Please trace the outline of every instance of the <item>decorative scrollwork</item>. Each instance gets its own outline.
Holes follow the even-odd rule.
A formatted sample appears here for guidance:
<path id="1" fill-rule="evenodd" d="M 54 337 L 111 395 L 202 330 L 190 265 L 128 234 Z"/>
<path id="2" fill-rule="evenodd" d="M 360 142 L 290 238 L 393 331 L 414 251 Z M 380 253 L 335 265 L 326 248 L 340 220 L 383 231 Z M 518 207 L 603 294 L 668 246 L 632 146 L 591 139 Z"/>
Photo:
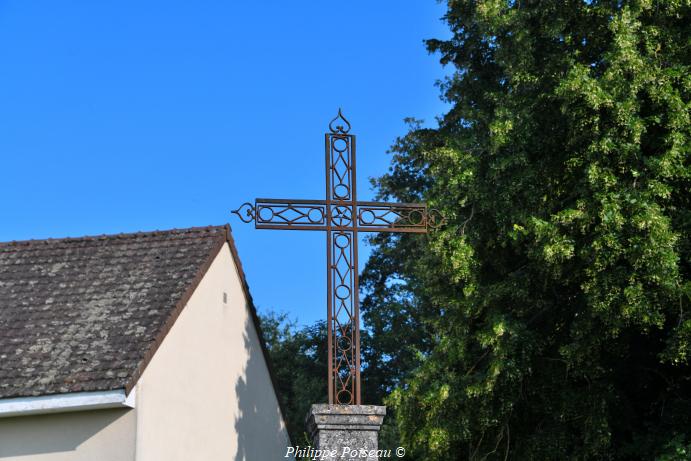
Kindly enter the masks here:
<path id="1" fill-rule="evenodd" d="M 352 209 L 348 206 L 337 205 L 331 207 L 331 222 L 333 226 L 340 227 L 352 227 Z"/>
<path id="2" fill-rule="evenodd" d="M 418 228 L 423 230 L 427 227 L 428 215 L 425 205 L 415 206 L 401 206 L 385 204 L 371 206 L 360 206 L 357 213 L 359 226 L 366 228 L 398 229 L 403 228 L 413 229 Z"/>
<path id="3" fill-rule="evenodd" d="M 329 276 L 331 280 L 332 290 L 329 294 L 331 311 L 329 330 L 331 331 L 333 347 L 330 351 L 332 367 L 331 373 L 333 385 L 333 393 L 336 404 L 356 404 L 356 391 L 358 370 L 356 370 L 356 349 L 357 335 L 355 325 L 357 308 L 354 293 L 357 277 L 354 266 L 355 238 L 352 232 L 337 231 L 331 235 Z"/>
<path id="4" fill-rule="evenodd" d="M 308 205 L 288 203 L 281 204 L 271 203 L 264 203 L 258 202 L 256 206 L 256 214 L 255 218 L 258 225 L 265 224 L 284 225 L 289 226 L 303 225 L 308 226 L 321 225 L 325 225 L 325 211 L 324 206 L 316 205 Z"/>
<path id="5" fill-rule="evenodd" d="M 363 204 L 358 203 L 357 218 L 358 231 L 410 232 L 425 233 L 430 228 L 438 228 L 445 222 L 443 217 L 437 209 L 428 210 L 425 205 L 409 204 L 393 204 L 370 202 Z"/>
<path id="6" fill-rule="evenodd" d="M 338 113 L 336 117 L 330 121 L 329 126 L 331 133 L 338 134 L 346 134 L 351 130 L 351 126 L 348 120 L 342 115 L 341 108 L 339 108 Z M 346 125 L 339 124 L 341 120 Z"/>
<path id="7" fill-rule="evenodd" d="M 437 229 L 446 223 L 446 219 L 440 211 L 436 209 L 430 209 L 428 212 L 428 219 L 427 217 L 428 226 L 434 229 Z"/>
<path id="8" fill-rule="evenodd" d="M 245 224 L 254 221 L 256 229 L 285 229 L 326 231 L 328 236 L 327 257 L 328 283 L 327 304 L 329 348 L 329 403 L 361 404 L 360 377 L 358 246 L 358 232 L 379 232 L 424 233 L 440 227 L 446 222 L 439 210 L 427 208 L 426 204 L 392 204 L 380 202 L 361 202 L 356 199 L 355 136 L 350 134 L 351 125 L 339 109 L 338 114 L 329 124 L 330 133 L 326 133 L 326 200 L 257 199 L 254 204 L 247 202 L 234 211 Z"/>
<path id="9" fill-rule="evenodd" d="M 236 214 L 243 222 L 247 223 L 252 222 L 255 218 L 255 209 L 254 205 L 248 202 L 244 202 L 238 209 L 232 211 L 232 213 Z"/>
<path id="10" fill-rule="evenodd" d="M 353 177 L 352 160 L 355 154 L 352 135 L 331 133 L 328 137 L 327 145 L 329 149 L 329 157 L 327 161 L 326 170 L 327 177 L 330 178 L 330 195 L 332 200 L 343 201 L 348 201 L 352 200 L 353 187 L 352 180 Z"/>

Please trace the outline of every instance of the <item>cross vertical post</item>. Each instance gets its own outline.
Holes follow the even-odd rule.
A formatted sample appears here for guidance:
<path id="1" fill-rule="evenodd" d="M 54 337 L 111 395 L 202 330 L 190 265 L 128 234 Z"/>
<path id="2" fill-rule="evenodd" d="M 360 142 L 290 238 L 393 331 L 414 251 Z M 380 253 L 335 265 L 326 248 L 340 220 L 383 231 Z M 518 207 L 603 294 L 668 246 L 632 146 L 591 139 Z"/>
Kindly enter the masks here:
<path id="1" fill-rule="evenodd" d="M 357 212 L 355 154 L 355 136 L 348 133 L 350 125 L 336 124 L 330 124 L 331 133 L 326 133 L 326 147 L 327 217 L 327 241 L 329 245 L 327 263 L 327 285 L 329 300 L 327 307 L 327 334 L 331 343 L 329 347 L 329 382 L 330 400 L 352 404 L 359 404 L 361 400 L 360 383 L 359 318 L 357 234 L 356 220 Z M 337 226 L 338 230 L 330 230 Z"/>
<path id="2" fill-rule="evenodd" d="M 299 230 L 315 230 L 326 231 L 327 271 L 328 398 L 330 404 L 361 405 L 361 380 L 358 253 L 358 232 L 387 232 L 426 233 L 428 229 L 440 226 L 444 220 L 437 210 L 428 210 L 427 204 L 392 204 L 380 202 L 361 202 L 357 200 L 356 187 L 356 150 L 355 135 L 349 133 L 351 126 L 339 110 L 338 114 L 329 124 L 330 132 L 325 134 L 325 161 L 326 191 L 325 200 L 256 199 L 254 204 L 247 202 L 234 211 L 244 223 L 254 221 L 256 229 Z"/>

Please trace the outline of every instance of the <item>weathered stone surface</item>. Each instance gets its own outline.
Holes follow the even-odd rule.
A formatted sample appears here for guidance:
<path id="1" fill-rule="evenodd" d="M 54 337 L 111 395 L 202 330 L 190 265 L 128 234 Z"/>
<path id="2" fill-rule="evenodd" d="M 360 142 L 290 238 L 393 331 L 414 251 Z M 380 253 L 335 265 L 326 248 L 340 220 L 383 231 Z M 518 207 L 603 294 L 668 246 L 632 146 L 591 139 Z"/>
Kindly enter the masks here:
<path id="1" fill-rule="evenodd" d="M 336 456 L 327 456 L 323 459 L 345 461 L 357 460 L 376 461 L 380 460 L 375 454 L 378 447 L 378 433 L 386 413 L 386 407 L 370 405 L 342 405 L 314 404 L 311 408 L 307 418 L 307 428 L 312 440 L 313 446 L 319 450 L 331 450 Z"/>

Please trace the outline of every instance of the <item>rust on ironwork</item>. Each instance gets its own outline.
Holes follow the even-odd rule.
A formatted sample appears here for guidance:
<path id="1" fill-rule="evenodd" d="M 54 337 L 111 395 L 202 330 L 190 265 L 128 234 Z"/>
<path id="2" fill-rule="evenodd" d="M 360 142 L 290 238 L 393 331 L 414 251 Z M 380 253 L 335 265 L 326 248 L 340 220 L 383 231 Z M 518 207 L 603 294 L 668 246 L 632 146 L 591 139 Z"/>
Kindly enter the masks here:
<path id="1" fill-rule="evenodd" d="M 425 233 L 444 224 L 444 218 L 438 210 L 428 209 L 427 204 L 374 202 L 358 201 L 356 192 L 355 135 L 349 134 L 351 126 L 339 108 L 337 116 L 329 123 L 330 132 L 325 134 L 325 156 L 326 200 L 273 199 L 257 198 L 254 203 L 246 202 L 233 212 L 245 223 L 254 221 L 256 229 L 297 230 L 311 230 L 326 231 L 327 269 L 327 297 L 328 373 L 328 392 L 330 404 L 361 404 L 359 298 L 358 259 L 358 232 L 382 232 Z"/>
<path id="2" fill-rule="evenodd" d="M 238 209 L 231 211 L 238 216 L 243 222 L 248 223 L 255 219 L 255 206 L 248 202 L 244 202 Z"/>
<path id="3" fill-rule="evenodd" d="M 434 209 L 428 209 L 425 204 L 393 204 L 382 202 L 372 202 L 356 201 L 355 206 L 355 220 L 352 216 L 351 202 L 316 200 L 271 199 L 260 198 L 253 203 L 246 203 L 232 212 L 238 215 L 243 222 L 254 222 L 257 229 L 296 230 L 315 230 L 324 231 L 328 228 L 344 231 L 353 229 L 352 223 L 355 222 L 357 232 L 394 232 L 425 233 L 431 228 L 435 228 L 442 224 L 443 220 L 440 213 Z"/>
<path id="4" fill-rule="evenodd" d="M 346 134 L 350 131 L 351 127 L 349 122 L 342 114 L 341 108 L 339 108 L 337 116 L 332 119 L 329 124 L 329 128 L 332 134 Z M 342 122 L 345 123 L 345 127 L 338 124 Z"/>

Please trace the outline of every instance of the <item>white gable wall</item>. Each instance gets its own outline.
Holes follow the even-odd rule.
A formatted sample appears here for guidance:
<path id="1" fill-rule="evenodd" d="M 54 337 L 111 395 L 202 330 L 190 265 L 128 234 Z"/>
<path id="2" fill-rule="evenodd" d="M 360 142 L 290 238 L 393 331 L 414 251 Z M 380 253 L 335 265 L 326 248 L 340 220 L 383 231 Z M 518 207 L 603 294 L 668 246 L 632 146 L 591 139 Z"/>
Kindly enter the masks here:
<path id="1" fill-rule="evenodd" d="M 135 451 L 135 409 L 107 409 L 43 415 L 0 418 L 0 461 L 133 461 Z"/>
<path id="2" fill-rule="evenodd" d="M 283 459 L 289 443 L 269 374 L 230 249 L 227 243 L 219 253 L 136 385 L 136 461 L 242 460 L 264 460 Z M 227 303 L 223 302 L 224 291 L 227 295 Z"/>
<path id="3" fill-rule="evenodd" d="M 283 459 L 289 442 L 269 374 L 230 250 L 226 243 L 219 253 L 152 359 L 130 395 L 136 395 L 135 409 L 110 409 L 0 418 L 0 461 L 169 461 L 222 460 L 245 461 Z M 225 291 L 228 302 L 222 302 Z"/>

